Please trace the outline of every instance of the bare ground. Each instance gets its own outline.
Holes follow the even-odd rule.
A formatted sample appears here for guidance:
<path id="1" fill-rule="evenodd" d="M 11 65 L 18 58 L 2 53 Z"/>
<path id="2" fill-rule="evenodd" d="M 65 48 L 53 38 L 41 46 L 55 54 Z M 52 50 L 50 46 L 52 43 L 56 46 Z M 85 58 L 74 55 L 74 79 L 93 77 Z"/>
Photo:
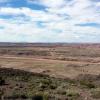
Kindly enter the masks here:
<path id="1" fill-rule="evenodd" d="M 1 44 L 0 51 L 0 66 L 3 67 L 18 69 L 22 69 L 28 71 L 34 72 L 47 74 L 51 76 L 60 77 L 67 77 L 74 78 L 81 74 L 91 74 L 96 75 L 100 74 L 100 44 L 10 44 L 4 43 L 6 44 Z"/>
<path id="2" fill-rule="evenodd" d="M 57 60 L 47 59 L 39 58 L 29 57 L 25 57 L 9 56 L 0 56 L 0 63 L 1 67 L 4 67 L 18 69 L 22 69 L 28 71 L 34 72 L 47 74 L 51 76 L 60 77 L 68 77 L 73 78 L 79 75 L 80 74 L 91 74 L 96 75 L 100 74 L 100 64 L 99 62 L 95 63 L 96 62 L 79 61 L 73 61 L 67 60 L 69 61 Z"/>

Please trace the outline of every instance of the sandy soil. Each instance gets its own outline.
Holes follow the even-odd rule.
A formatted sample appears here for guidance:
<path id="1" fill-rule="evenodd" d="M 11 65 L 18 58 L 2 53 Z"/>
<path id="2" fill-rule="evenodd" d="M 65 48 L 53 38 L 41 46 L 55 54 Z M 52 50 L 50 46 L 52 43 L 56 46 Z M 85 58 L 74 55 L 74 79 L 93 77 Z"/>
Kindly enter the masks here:
<path id="1" fill-rule="evenodd" d="M 65 77 L 75 78 L 76 77 L 80 74 L 91 74 L 96 75 L 100 74 L 100 64 L 99 60 L 96 64 L 96 62 L 80 61 L 71 61 L 67 60 L 69 61 L 57 60 L 47 59 L 39 58 L 29 57 L 25 57 L 9 56 L 0 56 L 0 66 L 2 67 L 11 68 L 18 69 L 22 69 L 28 71 L 34 72 L 47 74 L 51 76 L 60 77 L 62 78 Z M 97 61 L 97 58 L 93 59 L 95 60 L 96 59 Z"/>

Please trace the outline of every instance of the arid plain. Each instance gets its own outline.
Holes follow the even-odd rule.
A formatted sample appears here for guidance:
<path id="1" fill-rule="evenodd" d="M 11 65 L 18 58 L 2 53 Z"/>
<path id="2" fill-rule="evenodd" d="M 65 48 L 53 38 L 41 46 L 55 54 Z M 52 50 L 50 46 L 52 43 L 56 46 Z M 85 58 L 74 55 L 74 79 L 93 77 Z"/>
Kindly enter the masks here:
<path id="1" fill-rule="evenodd" d="M 29 43 L 0 43 L 0 100 L 100 100 L 100 44 L 73 44 L 57 43 L 53 44 L 47 43 L 33 43 L 35 44 Z"/>
<path id="2" fill-rule="evenodd" d="M 39 43 L 35 44 L 15 44 L 17 43 L 10 45 L 12 44 L 8 44 L 4 43 L 4 45 L 1 45 L 0 48 L 0 67 L 12 68 L 17 69 L 22 69 L 28 71 L 34 72 L 41 73 L 56 77 L 64 78 L 68 77 L 70 78 L 74 78 L 81 74 L 86 74 L 99 75 L 100 73 L 100 44 L 43 44 Z"/>

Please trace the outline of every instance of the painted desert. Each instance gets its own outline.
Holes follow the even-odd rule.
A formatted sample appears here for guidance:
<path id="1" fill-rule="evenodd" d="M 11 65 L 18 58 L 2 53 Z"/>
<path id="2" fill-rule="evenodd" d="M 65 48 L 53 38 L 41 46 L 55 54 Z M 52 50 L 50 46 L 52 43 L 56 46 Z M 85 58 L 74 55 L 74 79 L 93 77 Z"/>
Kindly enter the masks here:
<path id="1" fill-rule="evenodd" d="M 0 43 L 0 96 L 1 100 L 100 100 L 100 44 L 88 44 L 90 43 L 85 44 L 79 43 L 81 44 L 75 43 Z"/>

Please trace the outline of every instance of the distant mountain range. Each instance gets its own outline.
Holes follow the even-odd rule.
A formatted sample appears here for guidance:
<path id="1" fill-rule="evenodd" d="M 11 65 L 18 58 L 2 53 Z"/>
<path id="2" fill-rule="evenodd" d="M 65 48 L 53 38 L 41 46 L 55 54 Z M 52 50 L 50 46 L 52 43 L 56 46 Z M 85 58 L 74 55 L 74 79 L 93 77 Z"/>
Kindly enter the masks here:
<path id="1" fill-rule="evenodd" d="M 23 43 L 25 42 L 21 43 L 17 43 L 7 42 L 0 42 L 0 47 L 14 47 L 12 46 L 21 47 L 19 46 L 24 47 L 29 47 L 33 46 L 38 47 L 39 45 L 39 47 L 43 46 L 41 47 L 45 46 L 43 47 L 48 46 L 76 46 L 74 47 L 79 46 L 94 46 L 98 47 L 99 46 L 100 48 L 100 43 Z"/>

